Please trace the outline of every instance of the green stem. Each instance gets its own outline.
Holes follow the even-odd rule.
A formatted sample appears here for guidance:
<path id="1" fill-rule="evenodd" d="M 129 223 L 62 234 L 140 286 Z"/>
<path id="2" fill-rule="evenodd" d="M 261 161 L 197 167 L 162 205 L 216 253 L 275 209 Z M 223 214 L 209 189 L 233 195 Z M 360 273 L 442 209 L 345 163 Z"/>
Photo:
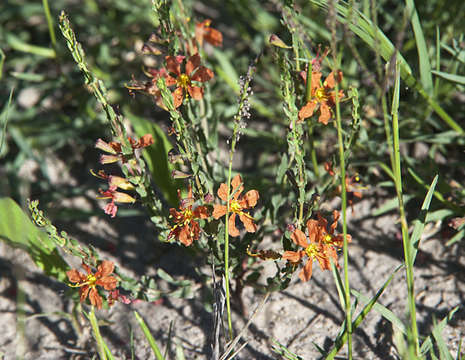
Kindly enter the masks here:
<path id="1" fill-rule="evenodd" d="M 107 359 L 103 340 L 100 333 L 97 319 L 95 315 L 95 309 L 92 305 L 91 310 L 91 311 L 89 315 L 89 318 L 94 335 L 95 338 L 97 342 L 97 344 L 99 355 L 101 360 L 105 360 Z"/>
<path id="2" fill-rule="evenodd" d="M 342 124 L 340 111 L 339 94 L 339 85 L 336 81 L 335 89 L 336 99 L 335 97 L 336 118 L 340 164 L 341 172 L 342 221 L 343 221 L 343 236 L 344 242 L 343 247 L 344 269 L 344 282 L 345 292 L 344 292 L 347 337 L 348 341 L 348 359 L 352 359 L 352 314 L 351 310 L 350 287 L 348 269 L 348 264 L 349 260 L 348 255 L 347 226 L 347 199 L 345 178 L 346 178 L 345 168 L 344 145 L 342 133 Z"/>
<path id="3" fill-rule="evenodd" d="M 48 0 L 43 0 L 43 6 L 48 26 L 51 42 L 54 49 L 56 52 L 56 35 L 55 35 L 53 19 L 51 14 L 48 2 Z"/>
<path id="4" fill-rule="evenodd" d="M 407 221 L 403 202 L 402 179 L 401 172 L 399 138 L 398 107 L 399 107 L 400 75 L 399 63 L 396 63 L 396 77 L 392 108 L 392 126 L 393 140 L 392 157 L 394 160 L 392 167 L 395 179 L 395 184 L 398 201 L 401 224 L 403 243 L 404 256 L 406 267 L 406 272 L 408 296 L 408 302 L 410 317 L 410 322 L 413 339 L 414 352 L 418 356 L 420 352 L 419 349 L 418 330 L 416 318 L 416 311 L 413 267 L 412 246 L 410 242 Z"/>

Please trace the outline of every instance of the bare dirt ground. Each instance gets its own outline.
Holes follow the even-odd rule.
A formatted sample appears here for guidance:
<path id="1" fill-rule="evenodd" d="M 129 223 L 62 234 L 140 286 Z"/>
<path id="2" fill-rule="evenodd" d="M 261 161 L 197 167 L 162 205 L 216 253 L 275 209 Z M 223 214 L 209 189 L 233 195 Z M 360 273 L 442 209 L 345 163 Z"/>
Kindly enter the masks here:
<path id="1" fill-rule="evenodd" d="M 116 304 L 109 310 L 98 311 L 98 316 L 106 320 L 102 327 L 103 335 L 117 359 L 131 359 L 131 332 L 134 338 L 134 359 L 155 359 L 134 317 L 133 310 L 137 310 L 146 321 L 159 345 L 164 349 L 168 343 L 170 327 L 172 336 L 169 349 L 172 359 L 177 344 L 181 345 L 187 359 L 210 359 L 213 318 L 205 305 L 205 289 L 196 276 L 194 269 L 198 264 L 190 260 L 178 245 L 153 246 L 153 241 L 145 241 L 153 235 L 149 225 L 141 222 L 140 218 L 119 218 L 116 222 L 102 215 L 77 224 L 73 228 L 62 225 L 71 235 L 87 244 L 91 243 L 103 251 L 102 255 L 116 262 L 123 273 L 136 277 L 146 274 L 154 275 L 157 268 L 162 268 L 177 278 L 197 279 L 193 299 L 179 299 L 165 298 L 156 303 Z M 39 271 L 25 253 L 0 243 L 0 321 L 2 332 L 0 339 L 0 358 L 11 359 L 23 354 L 25 359 L 87 359 L 97 354 L 87 319 L 81 319 L 81 335 L 77 332 L 70 319 L 73 303 L 64 293 L 68 290 L 66 284 L 53 281 Z M 326 349 L 330 348 L 344 318 L 332 275 L 329 271 L 321 272 L 315 263 L 313 279 L 302 284 L 295 273 L 290 287 L 284 291 L 271 294 L 264 306 L 260 309 L 243 338 L 248 343 L 236 359 L 279 359 L 283 357 L 272 351 L 273 341 L 279 342 L 304 359 L 318 359 L 320 354 L 314 344 Z M 416 262 L 415 277 L 419 329 L 423 335 L 429 334 L 435 321 L 440 321 L 453 307 L 460 307 L 442 334 L 452 349 L 457 349 L 461 340 L 465 335 L 465 312 L 463 308 L 465 289 L 464 279 L 465 261 L 460 245 L 446 246 L 440 230 L 441 224 L 430 223 L 427 227 Z M 355 212 L 348 211 L 349 231 L 353 238 L 350 248 L 350 286 L 370 298 L 401 263 L 402 248 L 396 214 L 390 214 L 375 218 L 370 214 L 386 200 L 380 200 L 376 193 L 371 193 L 355 207 Z M 393 341 L 396 329 L 376 311 L 372 311 L 354 334 L 355 359 L 397 359 L 398 355 Z M 404 271 L 400 269 L 379 301 L 400 318 L 405 320 L 407 292 Z M 251 287 L 244 290 L 244 301 L 250 315 L 264 297 Z M 242 328 L 247 320 L 234 313 L 236 333 Z M 346 354 L 344 347 L 339 355 Z M 362 308 L 360 303 L 355 314 Z"/>

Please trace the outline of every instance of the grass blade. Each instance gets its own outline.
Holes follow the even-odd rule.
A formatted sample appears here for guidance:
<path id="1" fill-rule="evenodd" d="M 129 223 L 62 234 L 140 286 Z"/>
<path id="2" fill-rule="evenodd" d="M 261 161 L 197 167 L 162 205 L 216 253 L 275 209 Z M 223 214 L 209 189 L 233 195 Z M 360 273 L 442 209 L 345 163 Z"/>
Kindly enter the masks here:
<path id="1" fill-rule="evenodd" d="M 397 50 L 393 44 L 379 28 L 376 28 L 376 35 L 373 29 L 374 28 L 370 20 L 364 15 L 355 9 L 349 10 L 349 5 L 345 2 L 339 1 L 335 7 L 337 12 L 338 20 L 343 24 L 347 25 L 351 31 L 367 44 L 370 48 L 375 49 L 379 46 L 380 54 L 385 61 L 391 61 L 394 54 Z M 460 134 L 464 133 L 462 127 L 453 120 L 451 116 L 447 114 L 444 110 L 426 91 L 422 84 L 416 80 L 409 65 L 400 53 L 397 53 L 396 58 L 400 67 L 401 78 L 408 86 L 415 89 L 428 103 L 442 120 L 450 127 Z M 328 0 L 311 0 L 311 2 L 323 8 L 328 9 Z M 350 11 L 352 11 L 352 17 L 353 21 L 347 24 L 347 18 Z"/>
<path id="2" fill-rule="evenodd" d="M 164 360 L 164 358 L 158 346 L 149 329 L 143 319 L 138 313 L 137 311 L 134 311 L 135 316 L 145 336 L 148 341 L 157 360 Z"/>
<path id="3" fill-rule="evenodd" d="M 425 226 L 428 211 L 434 192 L 438 179 L 438 175 L 436 175 L 433 180 L 428 191 L 421 208 L 418 218 L 414 222 L 415 226 L 412 234 L 410 239 L 410 243 L 412 247 L 412 263 L 414 263 L 415 259 L 419 246 L 420 238 Z"/>
<path id="4" fill-rule="evenodd" d="M 407 11 L 411 16 L 410 18 L 413 29 L 418 53 L 420 77 L 421 83 L 429 96 L 433 96 L 433 84 L 431 72 L 431 65 L 429 57 L 426 43 L 421 25 L 417 11 L 415 7 L 414 0 L 406 0 Z"/>
<path id="5" fill-rule="evenodd" d="M 351 293 L 358 298 L 356 299 L 367 303 L 360 313 L 353 322 L 352 326 L 352 330 L 355 331 L 356 329 L 367 315 L 373 308 L 379 312 L 384 316 L 381 312 L 384 311 L 383 308 L 386 309 L 385 314 L 389 317 L 388 320 L 392 322 L 391 319 L 405 332 L 405 328 L 403 324 L 392 312 L 381 305 L 377 304 L 379 298 L 392 280 L 394 276 L 403 266 L 402 264 L 401 266 L 397 267 L 383 285 L 371 299 L 368 298 L 357 292 L 356 290 L 352 289 Z M 345 343 L 347 340 L 347 331 L 345 325 L 343 328 L 343 332 L 336 338 L 334 346 L 327 355 L 325 359 L 333 359 Z"/>

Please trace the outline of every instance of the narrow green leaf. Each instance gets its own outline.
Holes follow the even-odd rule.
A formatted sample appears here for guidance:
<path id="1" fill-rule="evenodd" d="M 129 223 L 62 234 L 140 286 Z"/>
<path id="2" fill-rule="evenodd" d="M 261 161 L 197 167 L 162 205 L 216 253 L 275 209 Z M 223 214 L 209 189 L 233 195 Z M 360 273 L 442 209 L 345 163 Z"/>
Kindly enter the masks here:
<path id="1" fill-rule="evenodd" d="M 373 26 L 371 21 L 356 9 L 349 9 L 349 5 L 345 2 L 337 2 L 336 7 L 337 17 L 340 22 L 348 25 L 349 29 L 374 50 L 379 47 L 380 54 L 385 61 L 391 61 L 395 54 L 400 67 L 401 78 L 408 86 L 417 90 L 420 95 L 424 97 L 427 102 L 438 115 L 447 125 L 459 133 L 464 133 L 462 127 L 454 121 L 425 89 L 420 82 L 416 80 L 409 65 L 403 57 L 397 50 L 393 44 L 379 28 Z M 311 0 L 311 2 L 323 8 L 328 9 L 329 5 L 329 0 Z M 348 24 L 347 19 L 350 10 L 352 22 Z"/>
<path id="2" fill-rule="evenodd" d="M 168 152 L 172 149 L 172 145 L 161 128 L 153 122 L 131 113 L 128 108 L 124 108 L 124 113 L 130 120 L 138 136 L 140 137 L 148 133 L 152 134 L 154 140 L 154 144 L 144 149 L 142 153 L 156 185 L 160 188 L 168 202 L 175 208 L 178 203 L 177 189 L 182 187 L 182 183 L 173 179 L 171 174 L 175 167 L 168 161 Z"/>
<path id="3" fill-rule="evenodd" d="M 454 82 L 461 85 L 465 85 L 465 76 L 457 75 L 444 72 L 440 71 L 433 70 L 432 73 L 444 79 L 449 81 Z"/>
<path id="4" fill-rule="evenodd" d="M 157 359 L 158 360 L 164 360 L 164 358 L 158 346 L 149 329 L 143 319 L 138 313 L 137 311 L 134 311 L 135 316 L 145 336 L 151 347 L 153 352 Z"/>
<path id="5" fill-rule="evenodd" d="M 378 303 L 374 303 L 373 305 L 373 309 L 377 311 L 379 313 L 386 319 L 390 322 L 403 333 L 407 335 L 407 332 L 404 323 L 391 311 L 384 306 Z M 352 290 L 353 295 L 355 296 L 361 301 L 366 302 L 370 302 L 369 298 L 365 296 L 354 290 Z"/>
<path id="6" fill-rule="evenodd" d="M 417 49 L 419 61 L 420 78 L 423 86 L 428 95 L 431 96 L 433 95 L 433 83 L 431 73 L 431 65 L 430 61 L 427 47 L 422 28 L 418 14 L 417 9 L 416 11 L 414 0 L 406 0 L 407 10 L 410 16 L 410 20 L 413 28 Z"/>
<path id="7" fill-rule="evenodd" d="M 331 268 L 335 282 L 339 297 L 340 303 L 342 308 L 345 309 L 346 305 L 346 300 L 345 302 L 346 297 L 346 293 L 342 279 L 340 276 L 339 272 L 335 265 L 333 261 L 331 261 Z"/>
<path id="8" fill-rule="evenodd" d="M 10 246 L 23 249 L 29 254 L 36 265 L 44 271 L 47 275 L 52 276 L 61 281 L 66 281 L 66 271 L 70 268 L 58 252 L 53 241 L 49 239 L 47 235 L 36 227 L 16 203 L 11 198 L 0 198 L 0 212 L 1 216 L 0 223 L 0 240 L 4 241 Z"/>
<path id="9" fill-rule="evenodd" d="M 379 305 L 375 302 L 377 302 L 379 298 L 392 280 L 394 276 L 403 266 L 397 267 L 383 285 L 372 298 L 368 300 L 368 298 L 363 296 L 353 289 L 352 288 L 351 293 L 359 300 L 363 298 L 366 304 L 360 313 L 355 319 L 352 324 L 353 332 L 360 325 L 363 320 L 372 309 L 374 306 Z M 347 335 L 346 326 L 342 326 L 341 329 L 342 329 L 341 333 L 337 336 L 333 347 L 328 353 L 325 359 L 333 359 L 345 343 L 347 340 Z"/>
<path id="10" fill-rule="evenodd" d="M 419 246 L 420 238 L 425 226 L 427 217 L 428 211 L 431 201 L 438 179 L 438 175 L 436 175 L 433 180 L 426 195 L 419 214 L 417 218 L 414 222 L 414 229 L 410 238 L 410 243 L 412 247 L 412 263 L 414 263 Z"/>
<path id="11" fill-rule="evenodd" d="M 457 306 L 448 313 L 449 314 L 442 319 L 439 323 L 435 324 L 433 328 L 432 334 L 434 337 L 434 330 L 437 333 L 441 334 L 441 333 L 452 318 L 456 311 L 458 311 L 459 307 L 460 306 Z M 424 340 L 424 341 L 420 349 L 421 353 L 425 355 L 430 352 L 433 346 L 431 335 Z"/>
<path id="12" fill-rule="evenodd" d="M 48 58 L 55 58 L 56 54 L 54 50 L 49 48 L 33 45 L 23 42 L 21 39 L 10 33 L 9 32 L 6 36 L 7 43 L 15 50 L 40 56 Z"/>

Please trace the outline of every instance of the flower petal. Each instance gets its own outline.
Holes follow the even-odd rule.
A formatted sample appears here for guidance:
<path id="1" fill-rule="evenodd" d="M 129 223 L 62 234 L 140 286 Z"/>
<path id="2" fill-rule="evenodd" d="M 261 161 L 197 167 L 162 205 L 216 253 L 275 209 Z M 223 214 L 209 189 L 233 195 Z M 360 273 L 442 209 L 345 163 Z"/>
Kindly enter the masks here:
<path id="1" fill-rule="evenodd" d="M 218 197 L 222 200 L 225 201 L 229 200 L 228 199 L 228 188 L 226 184 L 224 183 L 222 183 L 219 188 L 217 192 Z"/>
<path id="2" fill-rule="evenodd" d="M 228 224 L 229 226 L 229 235 L 233 237 L 236 237 L 240 235 L 240 233 L 235 224 L 236 215 L 234 212 L 229 218 Z"/>
<path id="3" fill-rule="evenodd" d="M 66 272 L 66 274 L 69 281 L 73 283 L 77 283 L 81 282 L 82 278 L 85 278 L 85 275 L 81 274 L 78 270 L 74 269 L 72 269 Z"/>
<path id="4" fill-rule="evenodd" d="M 105 260 L 97 267 L 97 271 L 95 274 L 96 279 L 110 275 L 114 270 L 114 263 L 110 261 L 106 260 Z"/>
<path id="5" fill-rule="evenodd" d="M 317 220 L 316 220 L 311 219 L 307 221 L 308 238 L 309 236 L 310 243 L 314 243 L 317 242 L 319 233 L 319 224 Z"/>
<path id="6" fill-rule="evenodd" d="M 342 71 L 338 70 L 336 76 L 335 75 L 333 70 L 328 76 L 324 82 L 324 86 L 327 88 L 334 88 L 336 83 L 336 80 L 339 84 L 342 80 L 343 76 Z"/>
<path id="7" fill-rule="evenodd" d="M 300 109 L 298 115 L 299 120 L 302 121 L 307 118 L 312 116 L 314 112 L 315 108 L 317 104 L 315 101 L 310 101 Z"/>
<path id="8" fill-rule="evenodd" d="M 195 86 L 188 86 L 188 91 L 191 97 L 196 100 L 200 100 L 203 98 L 204 92 L 203 88 Z"/>
<path id="9" fill-rule="evenodd" d="M 113 290 L 116 288 L 118 281 L 115 277 L 111 276 L 106 276 L 96 281 L 96 284 L 100 286 L 104 287 L 105 290 Z"/>
<path id="10" fill-rule="evenodd" d="M 192 244 L 193 240 L 191 236 L 189 227 L 190 226 L 186 225 L 181 230 L 179 234 L 179 241 L 185 245 L 185 246 L 189 246 Z"/>
<path id="11" fill-rule="evenodd" d="M 93 306 L 97 307 L 97 309 L 101 309 L 102 307 L 102 299 L 98 293 L 97 289 L 96 288 L 92 288 L 90 291 L 89 296 L 90 301 Z"/>
<path id="12" fill-rule="evenodd" d="M 252 233 L 256 232 L 257 228 L 257 225 L 253 223 L 253 219 L 246 215 L 242 213 L 240 213 L 239 216 L 240 220 L 242 221 L 247 232 L 251 232 Z"/>
<path id="13" fill-rule="evenodd" d="M 327 103 L 326 102 L 322 102 L 320 105 L 320 115 L 318 121 L 323 124 L 326 125 L 327 125 L 331 117 L 331 112 L 329 107 Z"/>
<path id="14" fill-rule="evenodd" d="M 189 58 L 186 64 L 186 74 L 189 76 L 191 76 L 192 72 L 199 67 L 201 62 L 200 55 L 197 53 Z"/>
<path id="15" fill-rule="evenodd" d="M 312 96 L 313 96 L 315 92 L 319 87 L 320 89 L 320 82 L 322 75 L 322 73 L 318 71 L 314 71 L 312 72 L 311 85 L 311 92 Z"/>
<path id="16" fill-rule="evenodd" d="M 168 71 L 178 76 L 181 74 L 180 68 L 180 64 L 182 61 L 183 60 L 179 58 L 181 57 L 170 56 L 166 56 L 165 58 L 167 65 L 166 67 Z"/>
<path id="17" fill-rule="evenodd" d="M 291 235 L 291 239 L 292 239 L 294 243 L 304 248 L 306 248 L 308 245 L 307 238 L 305 234 L 300 229 L 296 229 Z"/>
<path id="18" fill-rule="evenodd" d="M 83 302 L 87 298 L 90 288 L 88 285 L 86 285 L 80 288 L 80 302 Z"/>
<path id="19" fill-rule="evenodd" d="M 208 81 L 214 77 L 214 75 L 213 71 L 203 66 L 200 66 L 191 77 L 191 80 L 195 81 L 204 82 Z"/>
<path id="20" fill-rule="evenodd" d="M 226 214 L 227 208 L 226 206 L 222 205 L 214 205 L 214 208 L 212 216 L 215 218 L 213 219 L 218 219 Z"/>
<path id="21" fill-rule="evenodd" d="M 173 102 L 174 107 L 177 108 L 181 106 L 184 98 L 184 93 L 182 88 L 180 87 L 178 87 L 172 92 Z"/>
<path id="22" fill-rule="evenodd" d="M 243 196 L 240 202 L 240 204 L 244 210 L 250 208 L 255 207 L 259 198 L 259 192 L 256 190 L 250 190 Z"/>
<path id="23" fill-rule="evenodd" d="M 303 282 L 309 281 L 312 275 L 312 267 L 313 263 L 312 259 L 309 259 L 309 260 L 305 265 L 299 275 L 299 277 Z"/>
<path id="24" fill-rule="evenodd" d="M 300 262 L 303 257 L 305 253 L 302 251 L 285 251 L 283 255 L 282 254 L 282 259 L 287 260 L 293 263 L 297 263 Z"/>
<path id="25" fill-rule="evenodd" d="M 233 199 L 237 199 L 243 190 L 243 186 L 241 185 L 243 182 L 241 177 L 240 174 L 238 174 L 232 179 L 231 183 L 232 191 L 231 193 L 234 193 Z"/>

